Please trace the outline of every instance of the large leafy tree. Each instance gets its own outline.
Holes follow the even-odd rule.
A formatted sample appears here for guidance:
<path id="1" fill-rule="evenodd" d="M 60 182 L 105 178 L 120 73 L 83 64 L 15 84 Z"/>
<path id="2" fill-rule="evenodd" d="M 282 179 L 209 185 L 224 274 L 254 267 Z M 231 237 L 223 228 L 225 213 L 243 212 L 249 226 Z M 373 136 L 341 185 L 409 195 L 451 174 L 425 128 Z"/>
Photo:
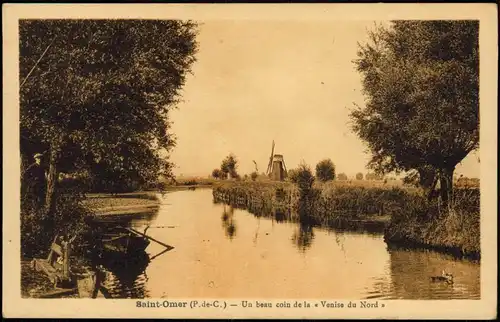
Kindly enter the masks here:
<path id="1" fill-rule="evenodd" d="M 166 156 L 175 143 L 174 137 L 169 131 L 169 112 L 179 100 L 179 92 L 194 60 L 197 47 L 196 38 L 196 25 L 191 22 L 167 20 L 22 20 L 19 25 L 20 39 L 20 115 L 22 164 L 26 165 L 34 152 L 43 152 L 48 165 L 47 190 L 44 209 L 49 212 L 53 206 L 58 172 L 62 169 L 69 170 L 76 167 L 97 168 L 96 163 L 110 171 L 132 173 L 144 180 L 155 180 L 159 174 L 169 173 L 171 167 Z"/>
<path id="2" fill-rule="evenodd" d="M 452 191 L 452 180 L 454 169 L 459 162 L 479 145 L 479 92 L 478 21 L 394 21 L 389 28 L 379 27 L 370 33 L 370 41 L 360 47 L 355 64 L 363 79 L 363 89 L 365 97 L 365 106 L 356 108 L 351 115 L 354 122 L 354 130 L 367 144 L 372 153 L 372 158 L 369 165 L 378 172 L 405 171 L 418 171 L 424 184 L 428 186 L 433 185 L 432 177 L 439 177 L 442 199 L 447 201 Z"/>

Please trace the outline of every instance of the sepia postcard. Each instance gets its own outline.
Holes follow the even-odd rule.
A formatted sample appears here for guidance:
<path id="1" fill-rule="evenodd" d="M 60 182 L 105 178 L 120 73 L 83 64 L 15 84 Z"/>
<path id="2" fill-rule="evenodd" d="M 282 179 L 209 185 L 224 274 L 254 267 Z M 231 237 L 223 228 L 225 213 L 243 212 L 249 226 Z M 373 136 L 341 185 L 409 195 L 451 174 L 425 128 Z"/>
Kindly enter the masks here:
<path id="1" fill-rule="evenodd" d="M 498 12 L 495 4 L 343 4 L 3 4 L 3 316 L 7 318 L 245 318 L 390 319 L 495 319 L 497 312 L 497 160 Z"/>

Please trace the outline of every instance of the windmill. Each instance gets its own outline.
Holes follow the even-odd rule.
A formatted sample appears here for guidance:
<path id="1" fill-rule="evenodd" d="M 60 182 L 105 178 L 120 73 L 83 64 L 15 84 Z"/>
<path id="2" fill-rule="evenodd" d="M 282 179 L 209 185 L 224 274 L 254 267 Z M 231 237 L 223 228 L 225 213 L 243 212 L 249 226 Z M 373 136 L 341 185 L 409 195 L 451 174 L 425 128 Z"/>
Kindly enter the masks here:
<path id="1" fill-rule="evenodd" d="M 271 155 L 269 160 L 268 167 L 266 173 L 272 180 L 279 181 L 283 181 L 286 176 L 287 172 L 284 160 L 283 155 L 279 154 L 274 154 L 275 143 L 273 139 L 272 146 Z"/>
<path id="2" fill-rule="evenodd" d="M 268 165 L 266 173 L 266 175 L 270 175 L 272 168 L 272 164 L 274 153 L 275 143 L 273 139 L 272 144 L 272 149 L 271 154 Z"/>

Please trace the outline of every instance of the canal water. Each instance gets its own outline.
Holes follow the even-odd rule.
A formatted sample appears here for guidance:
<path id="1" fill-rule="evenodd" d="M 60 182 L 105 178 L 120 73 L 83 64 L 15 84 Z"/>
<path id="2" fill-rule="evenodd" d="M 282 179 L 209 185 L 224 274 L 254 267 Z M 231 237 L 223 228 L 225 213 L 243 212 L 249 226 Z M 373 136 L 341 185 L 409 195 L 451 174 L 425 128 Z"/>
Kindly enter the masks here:
<path id="1" fill-rule="evenodd" d="M 152 242 L 146 250 L 148 256 L 144 259 L 138 259 L 107 265 L 105 286 L 113 297 L 120 298 L 298 298 L 333 299 L 480 299 L 480 264 L 466 260 L 460 260 L 434 251 L 389 249 L 383 239 L 383 234 L 337 231 L 257 217 L 244 210 L 213 203 L 211 189 L 198 189 L 172 192 L 161 197 L 161 206 L 156 214 L 113 218 L 140 230 L 149 225 L 148 235 L 169 245 L 169 249 Z M 454 284 L 431 282 L 430 277 L 440 275 L 442 270 L 454 274 Z"/>

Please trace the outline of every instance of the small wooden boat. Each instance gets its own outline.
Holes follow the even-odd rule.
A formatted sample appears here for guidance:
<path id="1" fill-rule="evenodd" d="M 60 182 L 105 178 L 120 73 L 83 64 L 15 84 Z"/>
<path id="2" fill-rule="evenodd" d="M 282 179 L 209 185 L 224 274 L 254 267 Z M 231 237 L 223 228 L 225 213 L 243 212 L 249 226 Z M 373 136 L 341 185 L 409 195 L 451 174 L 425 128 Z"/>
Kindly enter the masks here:
<path id="1" fill-rule="evenodd" d="M 112 231 L 103 233 L 102 238 L 102 250 L 106 252 L 118 253 L 125 255 L 129 254 L 133 254 L 144 251 L 150 243 L 148 239 L 136 233 L 132 230 L 129 230 L 125 228 L 121 229 L 117 228 Z"/>

